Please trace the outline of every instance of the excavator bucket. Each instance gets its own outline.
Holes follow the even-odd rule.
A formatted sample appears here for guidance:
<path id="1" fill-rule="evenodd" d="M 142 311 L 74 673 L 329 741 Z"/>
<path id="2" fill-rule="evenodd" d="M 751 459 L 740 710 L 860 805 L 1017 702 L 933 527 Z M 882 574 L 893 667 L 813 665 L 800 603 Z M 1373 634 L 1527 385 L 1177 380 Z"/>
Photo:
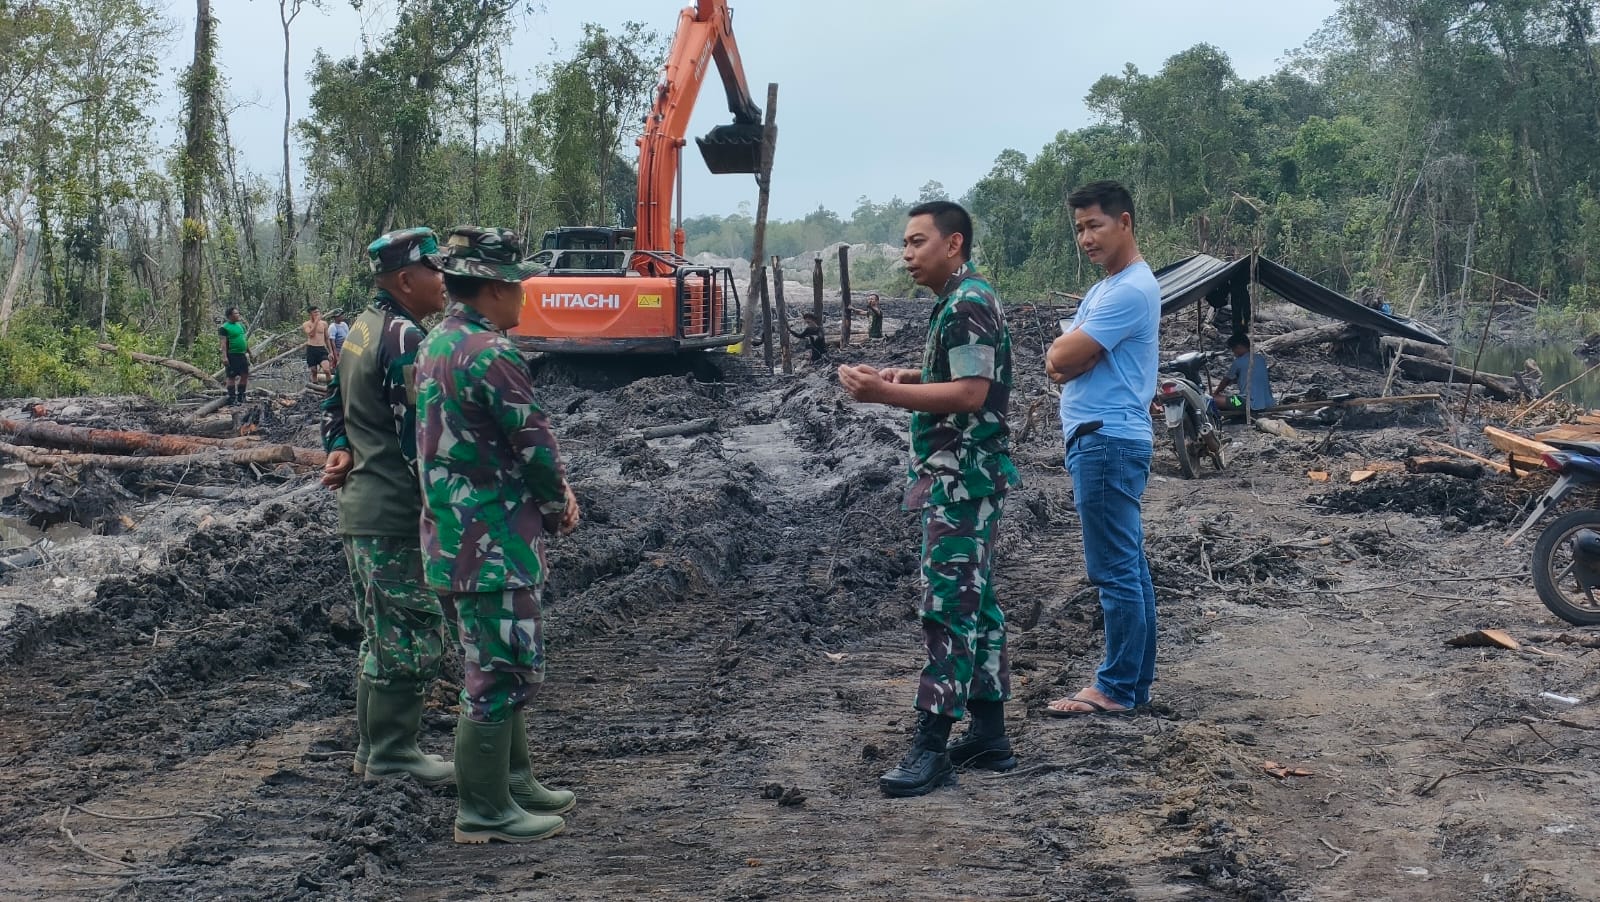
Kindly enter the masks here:
<path id="1" fill-rule="evenodd" d="M 715 174 L 760 173 L 763 156 L 764 144 L 764 128 L 758 124 L 735 124 L 716 126 L 703 138 L 696 139 L 709 170 Z"/>

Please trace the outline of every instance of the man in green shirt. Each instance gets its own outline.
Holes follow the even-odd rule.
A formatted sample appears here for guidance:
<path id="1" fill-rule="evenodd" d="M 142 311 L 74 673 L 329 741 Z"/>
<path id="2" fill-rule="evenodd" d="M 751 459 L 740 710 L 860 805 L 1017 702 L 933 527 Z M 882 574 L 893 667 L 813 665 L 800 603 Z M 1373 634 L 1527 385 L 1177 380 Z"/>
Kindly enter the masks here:
<path id="1" fill-rule="evenodd" d="M 369 261 L 379 288 L 373 301 L 352 326 L 323 408 L 322 433 L 328 456 L 322 483 L 339 490 L 339 526 L 355 591 L 358 618 L 363 630 L 357 685 L 358 744 L 354 769 L 370 780 L 408 773 L 424 786 L 454 782 L 453 764 L 437 756 L 423 754 L 417 745 L 426 688 L 443 661 L 447 627 L 439 595 L 425 585 L 419 533 L 421 502 L 416 453 L 416 394 L 412 376 L 416 354 L 426 334 L 421 321 L 444 308 L 445 298 L 438 243 L 431 229 L 413 228 L 386 233 L 368 246 Z"/>
<path id="2" fill-rule="evenodd" d="M 229 306 L 226 311 L 226 320 L 218 329 L 222 355 L 225 362 L 226 389 L 229 404 L 243 403 L 247 391 L 249 371 L 247 329 L 236 306 Z"/>
<path id="3" fill-rule="evenodd" d="M 867 308 L 861 309 L 852 307 L 851 311 L 853 315 L 868 317 L 868 324 L 867 335 L 868 339 L 883 339 L 883 314 L 880 303 L 880 296 L 876 293 L 869 293 L 867 297 Z"/>

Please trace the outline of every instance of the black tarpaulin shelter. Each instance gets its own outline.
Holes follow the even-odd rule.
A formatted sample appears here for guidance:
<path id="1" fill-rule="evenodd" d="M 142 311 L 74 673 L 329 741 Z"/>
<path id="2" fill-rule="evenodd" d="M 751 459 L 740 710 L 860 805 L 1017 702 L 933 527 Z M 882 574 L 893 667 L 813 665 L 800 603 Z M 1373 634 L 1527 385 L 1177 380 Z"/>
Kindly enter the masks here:
<path id="1" fill-rule="evenodd" d="M 1286 300 L 1315 313 L 1380 333 L 1436 345 L 1448 345 L 1447 341 L 1424 324 L 1370 308 L 1265 257 L 1257 257 L 1255 272 L 1259 284 Z M 1227 262 L 1205 254 L 1199 254 L 1164 267 L 1155 273 L 1161 289 L 1163 315 L 1190 308 L 1212 293 L 1250 282 L 1251 256 Z"/>

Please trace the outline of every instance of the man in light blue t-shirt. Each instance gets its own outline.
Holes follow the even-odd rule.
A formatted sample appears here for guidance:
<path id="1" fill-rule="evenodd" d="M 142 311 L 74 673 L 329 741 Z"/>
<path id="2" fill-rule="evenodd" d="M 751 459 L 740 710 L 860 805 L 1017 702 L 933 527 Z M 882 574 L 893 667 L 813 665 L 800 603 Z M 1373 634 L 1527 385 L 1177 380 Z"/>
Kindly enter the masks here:
<path id="1" fill-rule="evenodd" d="M 1220 409 L 1228 410 L 1228 388 L 1236 385 L 1244 397 L 1248 397 L 1250 411 L 1255 412 L 1274 406 L 1274 401 L 1269 382 L 1267 360 L 1261 353 L 1252 351 L 1250 338 L 1244 335 L 1233 335 L 1229 341 L 1229 349 L 1234 354 L 1234 358 L 1225 377 L 1219 382 L 1214 393 L 1214 400 Z"/>
<path id="2" fill-rule="evenodd" d="M 1149 410 L 1157 383 L 1160 288 L 1136 244 L 1132 195 L 1118 182 L 1102 181 L 1079 188 L 1068 197 L 1081 250 L 1108 274 L 1087 293 L 1066 333 L 1053 342 L 1046 354 L 1046 374 L 1061 387 L 1060 416 L 1066 440 L 1066 463 L 1081 524 L 1085 571 L 1099 592 L 1105 623 L 1105 657 L 1092 684 L 1074 695 L 1050 702 L 1045 713 L 1059 717 L 1124 714 L 1148 702 L 1154 676 L 1156 644 L 1156 606 L 1153 584 L 1144 551 L 1140 504 L 1151 466 L 1153 433 Z"/>

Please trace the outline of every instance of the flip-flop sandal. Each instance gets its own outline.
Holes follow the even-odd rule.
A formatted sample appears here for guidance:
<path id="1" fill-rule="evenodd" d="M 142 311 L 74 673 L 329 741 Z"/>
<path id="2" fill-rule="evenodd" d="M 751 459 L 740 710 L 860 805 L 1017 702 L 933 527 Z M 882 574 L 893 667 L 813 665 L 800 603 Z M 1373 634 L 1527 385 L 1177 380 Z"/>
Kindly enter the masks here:
<path id="1" fill-rule="evenodd" d="M 1135 713 L 1135 708 L 1126 708 L 1116 709 L 1108 708 L 1089 699 L 1077 696 L 1073 696 L 1069 701 L 1089 706 L 1090 710 L 1085 711 L 1081 710 L 1063 711 L 1045 706 L 1044 711 L 1046 716 L 1057 718 L 1077 718 L 1094 716 L 1111 717 L 1129 716 Z"/>

